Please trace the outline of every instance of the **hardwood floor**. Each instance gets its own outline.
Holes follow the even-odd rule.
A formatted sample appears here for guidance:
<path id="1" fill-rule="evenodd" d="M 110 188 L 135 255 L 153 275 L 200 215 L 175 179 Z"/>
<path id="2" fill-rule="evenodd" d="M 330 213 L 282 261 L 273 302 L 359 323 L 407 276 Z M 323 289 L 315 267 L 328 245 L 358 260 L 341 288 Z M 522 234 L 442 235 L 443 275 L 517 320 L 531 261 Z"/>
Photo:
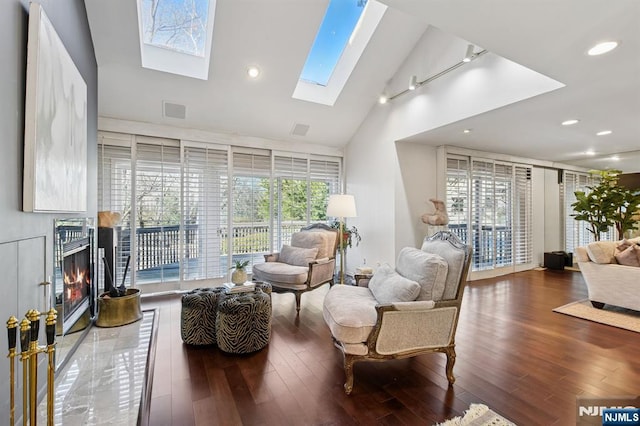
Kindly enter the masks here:
<path id="1" fill-rule="evenodd" d="M 248 356 L 227 356 L 214 347 L 190 347 L 182 344 L 180 336 L 180 297 L 145 299 L 143 307 L 158 307 L 160 315 L 150 417 L 150 425 L 283 425 L 432 424 L 463 413 L 471 403 L 483 403 L 519 425 L 574 425 L 576 418 L 576 395 L 596 397 L 638 395 L 640 374 L 640 339 L 638 334 L 552 312 L 552 308 L 587 297 L 580 272 L 529 271 L 492 279 L 471 282 L 467 287 L 456 339 L 457 360 L 454 369 L 456 383 L 449 388 L 445 375 L 445 356 L 441 354 L 424 355 L 412 359 L 355 364 L 355 387 L 351 396 L 345 395 L 342 388 L 344 380 L 341 354 L 332 345 L 329 332 L 322 317 L 322 300 L 328 289 L 328 285 L 303 295 L 300 317 L 296 319 L 294 297 L 290 294 L 273 294 L 273 318 L 271 343 L 264 349 Z"/>

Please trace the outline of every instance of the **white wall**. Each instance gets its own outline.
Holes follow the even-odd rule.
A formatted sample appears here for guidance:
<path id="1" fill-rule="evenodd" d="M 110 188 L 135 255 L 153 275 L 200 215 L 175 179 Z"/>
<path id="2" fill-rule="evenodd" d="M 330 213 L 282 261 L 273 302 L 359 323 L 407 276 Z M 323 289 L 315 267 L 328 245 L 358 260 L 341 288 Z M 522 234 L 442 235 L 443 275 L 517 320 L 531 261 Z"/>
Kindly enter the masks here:
<path id="1" fill-rule="evenodd" d="M 419 246 L 427 230 L 420 220 L 421 214 L 434 209 L 428 200 L 438 194 L 436 166 L 436 147 L 401 141 L 410 136 L 531 96 L 521 89 L 532 76 L 517 65 L 489 53 L 415 91 L 373 108 L 346 148 L 346 191 L 356 197 L 358 217 L 349 220 L 349 224 L 357 226 L 363 238 L 361 245 L 347 253 L 347 271 L 351 272 L 366 259 L 368 265 L 375 267 L 380 261 L 393 264 L 398 251 L 405 246 Z M 433 27 L 429 27 L 412 52 L 386 88 L 387 95 L 404 91 L 411 75 L 418 74 L 419 81 L 457 63 L 468 42 L 448 35 Z M 545 171 L 534 169 L 534 265 L 544 249 L 545 217 Z M 544 89 L 538 86 L 537 90 L 552 90 L 552 85 Z"/>

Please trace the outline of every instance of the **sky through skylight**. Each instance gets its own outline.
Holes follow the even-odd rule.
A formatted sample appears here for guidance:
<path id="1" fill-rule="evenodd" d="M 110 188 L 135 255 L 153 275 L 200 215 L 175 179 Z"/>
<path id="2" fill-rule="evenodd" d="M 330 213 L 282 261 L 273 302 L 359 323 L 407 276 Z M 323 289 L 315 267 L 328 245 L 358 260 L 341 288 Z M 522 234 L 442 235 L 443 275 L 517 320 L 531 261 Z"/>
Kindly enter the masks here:
<path id="1" fill-rule="evenodd" d="M 200 57 L 204 56 L 206 43 L 209 0 L 142 0 L 143 12 L 143 25 L 144 43 Z"/>
<path id="2" fill-rule="evenodd" d="M 330 78 L 364 10 L 366 1 L 360 0 L 330 0 L 326 13 L 308 57 L 299 80 L 324 86 L 328 84 Z"/>

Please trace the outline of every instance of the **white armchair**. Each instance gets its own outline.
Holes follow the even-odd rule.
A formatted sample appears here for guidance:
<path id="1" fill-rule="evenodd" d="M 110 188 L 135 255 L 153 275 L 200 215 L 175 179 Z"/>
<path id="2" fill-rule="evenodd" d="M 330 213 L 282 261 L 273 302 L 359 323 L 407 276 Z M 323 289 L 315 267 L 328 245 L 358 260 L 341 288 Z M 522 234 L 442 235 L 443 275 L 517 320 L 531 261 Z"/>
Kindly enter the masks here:
<path id="1" fill-rule="evenodd" d="M 441 352 L 447 355 L 446 375 L 450 384 L 454 383 L 453 369 L 455 358 L 455 333 L 471 256 L 471 248 L 463 244 L 455 235 L 448 231 L 442 231 L 425 239 L 421 249 L 405 248 L 401 250 L 394 269 L 387 265 L 382 265 L 368 282 L 368 286 L 333 286 L 325 297 L 323 312 L 324 319 L 330 329 L 335 346 L 343 353 L 346 379 L 344 387 L 346 393 L 351 394 L 353 387 L 353 363 L 360 361 L 406 358 L 433 352 Z"/>
<path id="2" fill-rule="evenodd" d="M 272 291 L 278 293 L 294 293 L 296 304 L 296 312 L 299 313 L 302 293 L 312 290 L 325 283 L 334 284 L 335 259 L 338 242 L 338 231 L 324 224 L 312 224 L 293 234 L 290 245 L 283 245 L 280 252 L 265 255 L 265 263 L 253 265 L 252 280 L 271 283 Z"/>

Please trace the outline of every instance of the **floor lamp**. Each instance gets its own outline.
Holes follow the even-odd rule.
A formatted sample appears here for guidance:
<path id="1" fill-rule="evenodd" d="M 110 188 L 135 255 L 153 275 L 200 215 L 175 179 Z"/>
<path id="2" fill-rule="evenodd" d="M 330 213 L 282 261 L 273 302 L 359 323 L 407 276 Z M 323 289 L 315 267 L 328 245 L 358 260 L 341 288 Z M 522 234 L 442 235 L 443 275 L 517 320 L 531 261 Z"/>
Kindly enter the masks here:
<path id="1" fill-rule="evenodd" d="M 343 227 L 345 218 L 356 217 L 356 210 L 354 196 L 345 194 L 336 194 L 334 195 L 330 195 L 327 208 L 327 215 L 332 217 L 339 218 L 339 222 L 340 228 L 339 227 L 340 257 L 340 284 L 344 284 L 344 231 Z"/>

